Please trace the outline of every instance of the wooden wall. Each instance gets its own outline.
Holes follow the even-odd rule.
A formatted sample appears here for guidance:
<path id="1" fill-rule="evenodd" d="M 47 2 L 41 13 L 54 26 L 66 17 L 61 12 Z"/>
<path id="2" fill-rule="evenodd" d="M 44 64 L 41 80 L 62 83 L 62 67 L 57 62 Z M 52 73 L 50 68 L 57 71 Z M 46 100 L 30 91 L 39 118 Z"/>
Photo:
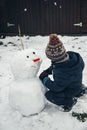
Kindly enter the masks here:
<path id="1" fill-rule="evenodd" d="M 76 34 L 81 33 L 81 28 L 79 27 L 75 27 L 74 25 L 75 23 L 79 23 L 80 21 L 81 16 L 80 15 L 80 6 L 82 0 L 4 0 L 5 1 L 5 5 L 3 2 L 3 0 L 2 0 L 1 0 L 3 5 L 7 6 L 6 7 L 5 11 L 6 13 L 4 17 L 6 17 L 6 20 L 4 20 L 8 23 L 14 24 L 16 26 L 7 27 L 7 29 L 5 28 L 4 30 L 9 33 L 16 34 L 18 33 L 18 24 L 20 25 L 22 34 L 36 35 L 40 34 L 41 35 L 47 35 L 50 33 L 67 34 Z"/>

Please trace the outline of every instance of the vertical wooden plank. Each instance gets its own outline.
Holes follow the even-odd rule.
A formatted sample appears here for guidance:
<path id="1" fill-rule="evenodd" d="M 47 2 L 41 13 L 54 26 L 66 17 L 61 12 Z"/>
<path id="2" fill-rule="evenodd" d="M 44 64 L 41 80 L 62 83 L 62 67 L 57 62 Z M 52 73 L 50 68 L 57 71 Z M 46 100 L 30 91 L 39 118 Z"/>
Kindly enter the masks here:
<path id="1" fill-rule="evenodd" d="M 61 0 L 60 3 L 61 7 L 60 14 L 60 27 L 62 27 L 60 31 L 60 33 L 68 33 L 66 34 L 78 33 L 79 29 L 80 28 L 75 28 L 73 25 L 75 22 L 76 21 L 79 19 L 79 3 L 78 5 L 79 0 Z"/>
<path id="2" fill-rule="evenodd" d="M 87 34 L 87 0 L 81 0 L 80 4 L 81 6 L 81 23 L 82 21 L 81 33 L 86 34 Z"/>
<path id="3" fill-rule="evenodd" d="M 7 13 L 6 0 L 1 0 L 0 3 L 0 35 L 5 35 L 7 31 L 6 29 L 7 27 L 7 23 L 6 25 L 7 21 Z"/>
<path id="4" fill-rule="evenodd" d="M 47 1 L 41 0 L 43 1 L 40 0 L 40 10 L 39 14 L 40 18 L 39 16 L 39 23 L 40 21 L 39 27 L 41 31 L 42 35 L 44 35 L 48 32 L 49 28 L 49 14 L 48 16 L 49 8 L 49 2 Z"/>
<path id="5" fill-rule="evenodd" d="M 32 8 L 33 4 L 32 6 L 32 0 L 27 0 L 28 6 L 28 31 L 31 36 L 34 32 L 33 31 L 33 21 L 34 23 L 33 18 L 33 6 Z"/>

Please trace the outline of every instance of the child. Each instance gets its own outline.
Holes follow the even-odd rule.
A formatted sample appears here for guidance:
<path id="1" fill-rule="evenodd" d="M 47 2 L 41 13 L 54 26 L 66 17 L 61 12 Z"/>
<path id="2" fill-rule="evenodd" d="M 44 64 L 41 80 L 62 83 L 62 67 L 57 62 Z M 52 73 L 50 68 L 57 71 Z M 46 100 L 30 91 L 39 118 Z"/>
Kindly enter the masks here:
<path id="1" fill-rule="evenodd" d="M 51 34 L 49 38 L 49 42 L 46 48 L 46 52 L 45 50 L 46 55 L 51 61 L 51 65 L 48 69 L 43 71 L 40 75 L 39 77 L 42 82 L 48 89 L 48 90 L 45 95 L 48 100 L 53 103 L 57 105 L 59 105 L 63 107 L 64 111 L 70 111 L 72 107 L 76 102 L 77 101 L 75 97 L 79 97 L 84 90 L 83 91 L 82 80 L 82 74 L 84 67 L 84 62 L 82 58 L 78 53 L 70 51 L 66 52 L 66 50 L 63 44 L 57 36 L 56 34 Z M 51 80 L 49 76 L 51 73 L 53 77 L 53 80 Z"/>

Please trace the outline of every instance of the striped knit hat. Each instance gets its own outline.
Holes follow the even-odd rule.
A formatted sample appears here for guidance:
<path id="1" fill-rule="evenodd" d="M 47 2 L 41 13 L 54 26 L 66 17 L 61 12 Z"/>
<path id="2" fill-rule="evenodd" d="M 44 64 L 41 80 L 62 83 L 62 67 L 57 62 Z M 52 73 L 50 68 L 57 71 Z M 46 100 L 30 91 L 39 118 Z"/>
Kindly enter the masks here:
<path id="1" fill-rule="evenodd" d="M 64 46 L 63 45 L 63 44 L 57 36 L 56 34 L 51 34 L 49 37 L 49 42 L 46 48 L 46 51 L 45 52 L 47 57 L 53 61 L 58 61 L 59 62 L 65 59 L 66 57 L 66 50 Z"/>

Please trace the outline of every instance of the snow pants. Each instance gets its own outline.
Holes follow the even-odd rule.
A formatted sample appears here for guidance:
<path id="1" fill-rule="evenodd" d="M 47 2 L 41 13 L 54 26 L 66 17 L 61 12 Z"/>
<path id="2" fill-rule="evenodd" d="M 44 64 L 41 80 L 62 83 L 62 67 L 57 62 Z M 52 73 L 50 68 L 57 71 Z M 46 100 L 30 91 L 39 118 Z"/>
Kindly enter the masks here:
<path id="1" fill-rule="evenodd" d="M 59 106 L 63 106 L 72 107 L 72 106 L 74 102 L 73 97 L 66 97 L 64 93 L 63 92 L 59 93 L 55 93 L 51 91 L 47 91 L 49 92 L 46 92 L 45 97 L 46 95 L 47 100 Z"/>

